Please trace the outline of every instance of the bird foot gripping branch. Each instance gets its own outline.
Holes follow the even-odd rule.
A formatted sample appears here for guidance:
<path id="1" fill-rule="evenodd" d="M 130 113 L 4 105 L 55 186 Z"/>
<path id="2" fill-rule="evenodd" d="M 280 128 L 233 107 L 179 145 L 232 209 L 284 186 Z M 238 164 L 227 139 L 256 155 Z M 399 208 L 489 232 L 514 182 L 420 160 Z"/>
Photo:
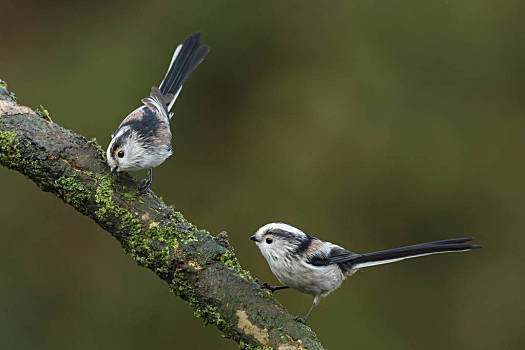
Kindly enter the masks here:
<path id="1" fill-rule="evenodd" d="M 124 172 L 116 178 L 110 174 L 103 151 L 94 139 L 89 141 L 38 114 L 30 108 L 17 104 L 13 94 L 6 90 L 6 83 L 0 83 L 0 164 L 25 175 L 43 190 L 54 194 L 81 213 L 88 216 L 119 241 L 126 253 L 138 264 L 152 271 L 165 281 L 173 292 L 188 302 L 194 310 L 194 315 L 203 319 L 206 324 L 213 324 L 228 338 L 234 339 L 244 349 L 324 349 L 312 330 L 294 321 L 291 315 L 241 268 L 224 233 L 215 237 L 189 223 L 182 215 L 153 195 L 137 196 L 137 182 Z M 59 121 L 61 116 L 54 115 L 54 120 Z"/>
<path id="2" fill-rule="evenodd" d="M 189 36 L 184 42 L 176 48 L 166 75 L 159 87 L 152 87 L 150 95 L 142 100 L 144 105 L 137 108 L 126 117 L 112 135 L 112 139 L 107 149 L 107 161 L 112 172 L 147 170 L 149 175 L 142 183 L 139 189 L 141 194 L 145 194 L 149 189 L 152 183 L 152 168 L 156 167 L 163 163 L 172 153 L 170 122 L 172 115 L 170 111 L 182 88 L 183 84 L 192 72 L 204 59 L 209 51 L 209 47 L 200 45 L 200 33 L 197 32 Z"/>
<path id="3" fill-rule="evenodd" d="M 305 324 L 313 309 L 319 302 L 321 297 L 326 296 L 339 287 L 345 278 L 362 268 L 389 263 L 411 258 L 440 253 L 464 251 L 481 248 L 481 246 L 468 244 L 472 239 L 468 238 L 459 238 L 425 243 L 364 254 L 353 253 L 337 245 L 323 241 L 292 226 L 281 223 L 270 223 L 260 228 L 250 239 L 254 241 L 269 264 L 272 271 L 280 282 L 285 285 L 273 287 L 264 282 L 263 286 L 273 292 L 280 289 L 291 287 L 303 293 L 313 295 L 314 299 L 312 306 L 304 317 L 296 316 L 295 321 Z"/>

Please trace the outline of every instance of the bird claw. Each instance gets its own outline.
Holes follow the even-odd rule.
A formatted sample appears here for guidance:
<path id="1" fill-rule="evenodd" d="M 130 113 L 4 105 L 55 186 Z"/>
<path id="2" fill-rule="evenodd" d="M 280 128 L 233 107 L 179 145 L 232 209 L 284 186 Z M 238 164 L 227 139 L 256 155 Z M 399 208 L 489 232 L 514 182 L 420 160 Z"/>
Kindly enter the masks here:
<path id="1" fill-rule="evenodd" d="M 272 286 L 265 282 L 265 283 L 262 284 L 263 287 L 268 290 L 273 294 L 276 290 L 288 289 L 290 287 L 286 286 Z"/>
<path id="2" fill-rule="evenodd" d="M 306 319 L 299 316 L 297 316 L 293 319 L 296 321 L 305 325 L 306 325 Z"/>
<path id="3" fill-rule="evenodd" d="M 148 192 L 151 191 L 149 187 L 151 187 L 149 186 L 151 185 L 146 183 L 144 184 L 139 187 L 139 195 L 143 195 Z M 144 182 L 146 182 L 145 180 Z"/>
<path id="4" fill-rule="evenodd" d="M 268 290 L 272 293 L 275 291 L 275 287 L 272 286 L 265 282 L 262 285 L 264 288 Z"/>
<path id="5" fill-rule="evenodd" d="M 139 188 L 139 195 L 142 195 L 148 192 L 151 192 L 150 187 L 152 183 L 152 171 L 150 168 L 148 178 L 141 180 L 141 184 Z"/>
<path id="6" fill-rule="evenodd" d="M 145 179 L 141 180 L 141 183 L 139 187 L 139 195 L 142 195 L 148 192 L 151 192 L 150 187 L 152 183 L 153 182 L 149 179 Z"/>

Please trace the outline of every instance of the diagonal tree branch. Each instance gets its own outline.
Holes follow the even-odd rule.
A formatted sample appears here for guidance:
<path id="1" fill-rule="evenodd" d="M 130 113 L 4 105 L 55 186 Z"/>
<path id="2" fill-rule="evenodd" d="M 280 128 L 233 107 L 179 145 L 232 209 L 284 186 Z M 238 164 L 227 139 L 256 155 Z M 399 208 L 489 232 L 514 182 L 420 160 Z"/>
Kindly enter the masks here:
<path id="1" fill-rule="evenodd" d="M 89 141 L 83 137 L 61 127 L 50 120 L 46 110 L 38 113 L 27 107 L 17 104 L 13 95 L 7 91 L 5 83 L 0 80 L 0 164 L 26 175 L 44 191 L 53 193 L 81 213 L 90 217 L 120 242 L 123 248 L 138 264 L 151 270 L 169 285 L 170 289 L 193 307 L 195 316 L 203 318 L 205 324 L 214 324 L 228 337 L 239 343 L 241 348 L 248 349 L 260 348 L 269 349 L 323 349 L 314 332 L 296 321 L 238 262 L 224 232 L 213 238 L 208 232 L 198 229 L 177 212 L 153 194 L 138 197 L 136 181 L 125 173 L 115 177 L 110 174 L 106 165 L 104 152 L 95 140 Z"/>

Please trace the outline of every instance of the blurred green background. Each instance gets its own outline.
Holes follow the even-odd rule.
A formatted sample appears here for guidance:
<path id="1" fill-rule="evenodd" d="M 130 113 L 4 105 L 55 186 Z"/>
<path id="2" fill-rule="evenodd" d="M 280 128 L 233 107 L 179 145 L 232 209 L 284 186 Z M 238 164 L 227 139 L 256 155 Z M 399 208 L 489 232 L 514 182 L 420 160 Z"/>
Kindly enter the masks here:
<path id="1" fill-rule="evenodd" d="M 522 250 L 525 243 L 525 167 L 522 154 L 525 147 L 525 6 L 519 1 L 341 1 L 322 4 L 316 1 L 264 2 L 234 1 L 138 1 L 92 2 L 1 0 L 0 75 L 23 104 L 35 107 L 42 103 L 50 112 L 54 121 L 89 138 L 96 137 L 105 148 L 114 129 L 164 75 L 174 48 L 189 34 L 198 29 L 213 51 L 187 82 L 174 108 L 175 155 L 155 171 L 153 190 L 183 213 L 190 221 L 214 234 L 227 229 L 241 263 L 263 281 L 277 283 L 262 256 L 248 238 L 260 225 L 281 220 L 359 253 L 457 236 L 473 236 L 485 249 L 468 253 L 436 256 L 373 268 L 357 274 L 318 306 L 309 322 L 327 349 L 522 349 L 525 345 L 525 261 Z M 221 339 L 215 327 L 204 327 L 186 303 L 171 294 L 166 285 L 151 272 L 134 264 L 110 235 L 52 195 L 43 192 L 21 175 L 0 167 L 1 195 L 0 207 L 1 233 L 0 258 L 2 311 L 0 336 L 6 349 L 80 349 L 237 348 L 233 342 Z M 293 291 L 281 291 L 276 297 L 293 314 L 305 314 L 313 298 Z"/>

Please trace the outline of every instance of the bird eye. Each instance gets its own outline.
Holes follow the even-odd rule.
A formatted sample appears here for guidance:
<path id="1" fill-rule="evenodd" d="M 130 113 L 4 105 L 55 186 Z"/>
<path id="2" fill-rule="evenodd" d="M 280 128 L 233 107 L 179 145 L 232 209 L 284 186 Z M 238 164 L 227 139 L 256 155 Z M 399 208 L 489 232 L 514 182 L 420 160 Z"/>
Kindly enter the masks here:
<path id="1" fill-rule="evenodd" d="M 120 158 L 123 158 L 124 156 L 124 151 L 120 150 L 117 152 L 117 156 Z"/>
<path id="2" fill-rule="evenodd" d="M 271 244 L 273 241 L 273 239 L 269 237 L 265 237 L 267 238 L 265 240 L 267 244 Z"/>

